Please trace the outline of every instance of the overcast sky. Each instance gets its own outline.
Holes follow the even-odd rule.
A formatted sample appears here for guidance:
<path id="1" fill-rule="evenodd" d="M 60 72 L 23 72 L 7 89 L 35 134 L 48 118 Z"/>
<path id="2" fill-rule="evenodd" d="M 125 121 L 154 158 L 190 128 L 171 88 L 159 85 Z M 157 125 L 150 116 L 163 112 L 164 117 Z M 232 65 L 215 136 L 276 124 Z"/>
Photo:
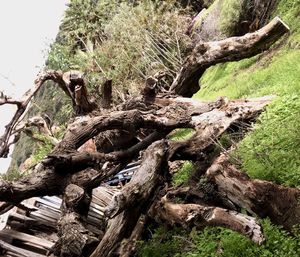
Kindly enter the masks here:
<path id="1" fill-rule="evenodd" d="M 47 49 L 56 36 L 58 31 L 59 25 L 68 0 L 1 0 L 0 3 L 0 85 L 0 91 L 4 91 L 6 94 L 18 97 L 22 96 L 32 85 L 37 73 L 42 69 L 45 62 Z M 3 133 L 5 124 L 7 124 L 13 115 L 13 110 L 11 106 L 0 106 L 0 137 Z M 0 158 L 0 173 L 5 172 L 9 164 L 9 159 Z"/>

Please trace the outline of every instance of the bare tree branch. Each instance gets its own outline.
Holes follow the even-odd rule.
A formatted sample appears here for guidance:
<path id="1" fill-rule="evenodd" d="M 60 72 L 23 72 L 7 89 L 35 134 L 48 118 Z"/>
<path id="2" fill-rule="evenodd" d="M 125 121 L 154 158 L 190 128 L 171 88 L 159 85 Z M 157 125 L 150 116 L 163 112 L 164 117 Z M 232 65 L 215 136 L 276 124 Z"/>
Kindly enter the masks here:
<path id="1" fill-rule="evenodd" d="M 220 41 L 210 42 L 201 42 L 197 44 L 192 52 L 185 61 L 175 80 L 171 86 L 171 91 L 183 96 L 190 97 L 200 89 L 199 84 L 199 80 L 204 73 L 206 69 L 218 63 L 222 63 L 230 61 L 236 61 L 253 56 L 262 52 L 268 48 L 285 34 L 289 31 L 289 27 L 279 18 L 275 17 L 271 22 L 256 32 L 250 33 L 240 37 L 232 37 Z"/>

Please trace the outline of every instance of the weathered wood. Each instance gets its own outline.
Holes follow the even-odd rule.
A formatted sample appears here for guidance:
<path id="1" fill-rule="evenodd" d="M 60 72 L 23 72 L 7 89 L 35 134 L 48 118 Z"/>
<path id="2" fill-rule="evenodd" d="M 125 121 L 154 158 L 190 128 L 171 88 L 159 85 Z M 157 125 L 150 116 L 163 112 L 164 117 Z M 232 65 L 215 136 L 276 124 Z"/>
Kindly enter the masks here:
<path id="1" fill-rule="evenodd" d="M 53 254 L 60 256 L 88 256 L 99 241 L 86 227 L 88 219 L 93 224 L 97 224 L 97 215 L 104 212 L 111 220 L 108 228 L 92 256 L 112 256 L 120 253 L 128 256 L 134 251 L 135 242 L 143 231 L 142 223 L 137 223 L 147 211 L 161 189 L 162 184 L 167 182 L 168 169 L 167 162 L 170 158 L 200 160 L 204 158 L 208 148 L 214 146 L 216 139 L 236 122 L 247 120 L 255 117 L 270 100 L 265 99 L 238 101 L 229 101 L 223 98 L 211 103 L 196 102 L 190 99 L 157 95 L 157 78 L 147 80 L 147 86 L 142 96 L 127 101 L 109 113 L 105 111 L 100 115 L 93 111 L 98 107 L 88 96 L 85 82 L 80 71 L 71 71 L 66 73 L 49 71 L 38 77 L 33 91 L 26 95 L 24 100 L 16 101 L 0 94 L 0 104 L 14 104 L 19 108 L 0 141 L 0 156 L 7 156 L 9 145 L 13 142 L 11 138 L 16 132 L 16 125 L 25 111 L 31 99 L 44 82 L 49 79 L 55 81 L 71 99 L 76 114 L 85 115 L 72 120 L 63 139 L 43 161 L 35 167 L 34 172 L 25 178 L 15 182 L 6 182 L 0 179 L 0 201 L 6 201 L 0 205 L 0 211 L 6 211 L 24 199 L 35 196 L 63 194 L 62 214 L 59 224 L 59 240 L 52 249 Z M 270 47 L 278 39 L 290 29 L 279 18 L 275 18 L 271 23 L 257 32 L 243 36 L 210 43 L 199 43 L 185 62 L 171 88 L 170 94 L 175 93 L 190 97 L 198 88 L 198 80 L 207 68 L 217 63 L 237 60 L 255 55 Z M 184 226 L 221 225 L 230 228 L 248 236 L 259 244 L 263 239 L 260 228 L 255 219 L 238 213 L 215 207 L 189 203 L 178 205 L 165 200 L 160 215 L 172 223 L 178 223 Z M 88 214 L 92 189 L 108 178 L 113 176 L 129 162 L 138 156 L 140 151 L 146 149 L 142 163 L 131 179 L 110 201 L 111 194 L 102 194 L 98 200 L 99 206 Z M 175 128 L 192 128 L 196 131 L 192 138 L 183 142 L 159 141 Z M 45 222 L 55 222 L 59 212 L 41 210 L 31 213 Z M 103 95 L 108 95 L 106 100 L 111 99 L 111 88 L 107 87 Z M 288 224 L 295 223 L 290 214 L 284 218 L 290 220 Z M 106 135 L 110 145 L 105 145 L 103 139 Z M 120 249 L 120 242 L 127 238 L 128 240 Z M 103 104 L 108 108 L 111 100 Z M 93 140 L 97 137 L 96 148 Z M 295 199 L 288 204 L 295 204 Z M 255 182 L 250 181 L 250 186 Z"/>
<path id="2" fill-rule="evenodd" d="M 54 195 L 61 194 L 64 188 L 65 184 L 67 180 L 66 176 L 56 173 L 50 168 L 46 168 L 42 165 L 38 165 L 35 170 L 28 176 L 18 181 L 12 182 L 5 181 L 0 179 L 0 200 L 6 201 L 15 204 L 17 204 L 26 199 L 37 196 Z M 0 210 L 0 214 L 4 210 L 1 205 Z"/>
<path id="3" fill-rule="evenodd" d="M 88 256 L 96 246 L 98 243 L 98 239 L 90 231 L 86 229 L 85 224 L 83 220 L 84 216 L 86 218 L 88 213 L 90 201 L 89 195 L 85 192 L 83 188 L 73 184 L 69 184 L 66 188 L 64 194 L 62 208 L 62 216 L 58 224 L 59 229 L 58 230 L 59 239 L 56 243 L 52 248 L 50 252 L 58 256 L 66 256 L 75 257 Z"/>
<path id="4" fill-rule="evenodd" d="M 166 167 L 167 159 L 167 145 L 165 141 L 160 141 L 153 144 L 145 151 L 141 166 L 135 173 L 131 181 L 123 187 L 120 193 L 113 198 L 113 202 L 108 207 L 106 212 L 110 217 L 114 217 L 110 222 L 110 224 L 104 236 L 91 257 L 106 256 L 106 257 L 113 256 L 118 250 L 120 244 L 123 239 L 130 237 L 131 234 L 140 216 L 142 211 L 147 209 L 148 203 L 159 185 L 164 182 L 163 176 L 167 171 Z"/>
<path id="5" fill-rule="evenodd" d="M 63 73 L 62 78 L 62 79 L 70 97 L 71 97 L 74 109 L 76 114 L 85 114 L 90 112 L 97 108 L 97 105 L 89 99 L 87 90 L 83 76 L 83 75 L 80 71 L 73 70 Z"/>
<path id="6" fill-rule="evenodd" d="M 279 18 L 275 17 L 272 21 L 258 31 L 239 37 L 232 37 L 220 41 L 210 42 L 201 42 L 197 44 L 191 54 L 187 58 L 173 83 L 172 82 L 171 91 L 183 96 L 190 97 L 200 89 L 199 80 L 207 68 L 208 68 L 218 63 L 222 63 L 232 61 L 236 61 L 253 56 L 260 53 L 269 48 L 272 44 L 278 40 L 289 31 L 289 27 Z"/>
<path id="7" fill-rule="evenodd" d="M 210 103 L 202 103 L 191 99 L 183 98 L 178 98 L 168 99 L 166 108 L 163 101 L 157 102 L 163 107 L 159 110 L 146 113 L 134 110 L 119 112 L 113 112 L 109 115 L 86 119 L 72 125 L 65 137 L 48 157 L 43 161 L 43 164 L 38 165 L 33 173 L 17 182 L 7 182 L 0 179 L 0 201 L 7 201 L 11 203 L 18 203 L 27 198 L 35 196 L 62 194 L 64 189 L 69 182 L 86 187 L 97 187 L 101 181 L 119 172 L 121 167 L 116 166 L 125 158 L 126 161 L 134 157 L 136 153 L 145 148 L 154 141 L 161 137 L 161 132 L 155 132 L 136 145 L 126 151 L 115 152 L 106 154 L 97 152 L 75 152 L 76 149 L 94 135 L 106 129 L 116 128 L 135 127 L 135 129 L 144 128 L 155 128 L 162 131 L 169 131 L 175 128 L 187 127 L 194 128 L 198 131 L 193 138 L 185 142 L 175 143 L 171 144 L 171 155 L 177 158 L 189 157 L 198 158 L 200 145 L 202 150 L 206 146 L 214 144 L 213 139 L 221 135 L 231 124 L 240 120 L 250 119 L 254 117 L 271 101 L 269 97 L 255 99 L 230 101 L 223 99 Z M 73 174 L 76 173 L 74 178 L 70 180 L 66 174 Z M 90 166 L 95 166 L 98 169 L 84 170 Z M 107 167 L 103 171 L 103 165 Z M 68 154 L 58 154 L 62 152 Z M 100 166 L 102 170 L 98 172 Z"/>
<path id="8" fill-rule="evenodd" d="M 107 109 L 109 109 L 111 107 L 112 99 L 112 81 L 111 79 L 107 79 L 103 84 L 101 87 L 101 104 L 102 108 Z"/>
<path id="9" fill-rule="evenodd" d="M 15 231 L 11 229 L 5 229 L 1 231 L 0 232 L 0 238 L 5 241 L 8 242 L 12 242 L 12 240 L 16 239 L 21 241 L 23 243 L 29 243 L 38 249 L 44 250 L 45 252 L 53 246 L 53 243 L 49 241 L 27 234 L 21 232 Z"/>
<path id="10" fill-rule="evenodd" d="M 244 173 L 237 170 L 228 160 L 228 155 L 222 154 L 215 162 L 210 169 L 206 172 L 206 176 L 217 185 L 218 191 L 238 206 L 244 208 L 249 212 L 257 215 L 263 218 L 268 217 L 276 224 L 282 225 L 287 229 L 291 230 L 294 225 L 299 225 L 300 219 L 300 190 L 296 188 L 290 188 L 277 185 L 271 182 L 254 179 L 252 179 Z"/>
<path id="11" fill-rule="evenodd" d="M 55 232 L 56 230 L 56 223 L 53 224 L 50 222 L 39 220 L 22 215 L 17 213 L 11 212 L 9 215 L 7 223 L 11 228 L 19 231 L 22 230 L 22 231 L 29 230 L 34 229 L 32 230 L 37 230 L 51 232 L 49 231 Z"/>
<path id="12" fill-rule="evenodd" d="M 250 238 L 254 243 L 261 244 L 265 239 L 262 232 L 262 229 L 257 220 L 253 217 L 248 216 L 234 211 L 227 210 L 222 208 L 210 206 L 205 206 L 197 204 L 176 204 L 171 202 L 167 200 L 167 197 L 163 197 L 152 209 L 152 216 L 161 223 L 167 223 L 173 225 L 177 224 L 182 226 L 185 228 L 191 228 L 195 227 L 199 229 L 203 228 L 205 226 L 220 226 L 228 228 L 238 232 Z"/>
<path id="13" fill-rule="evenodd" d="M 23 257 L 45 257 L 45 255 L 40 255 L 42 254 L 35 253 L 31 251 L 28 251 L 24 249 L 17 247 L 14 246 L 1 240 L 0 241 L 0 252 L 1 256 L 6 256 Z M 1 255 L 4 254 L 6 255 Z"/>
<path id="14" fill-rule="evenodd" d="M 206 153 L 210 148 L 211 146 L 215 146 L 217 139 L 234 124 L 242 122 L 244 123 L 256 117 L 271 100 L 273 96 L 271 96 L 254 99 L 229 101 L 225 98 L 219 98 L 218 108 L 214 108 L 210 111 L 192 116 L 192 122 L 195 132 L 191 138 L 182 142 L 173 142 L 170 145 L 170 158 L 175 159 L 201 160 L 204 158 L 208 159 Z"/>
<path id="15" fill-rule="evenodd" d="M 0 98 L 0 105 L 7 104 L 14 104 L 18 107 L 10 123 L 5 126 L 6 128 L 4 133 L 2 137 L 0 137 L 0 158 L 8 156 L 9 150 L 10 145 L 16 142 L 18 135 L 18 131 L 17 126 L 20 120 L 24 115 L 28 109 L 29 104 L 32 99 L 40 89 L 46 81 L 51 80 L 55 82 L 66 94 L 71 100 L 76 113 L 79 114 L 84 114 L 92 111 L 97 108 L 97 105 L 89 100 L 87 91 L 82 74 L 78 71 L 71 71 L 64 73 L 60 71 L 49 70 L 43 72 L 39 74 L 37 78 L 34 82 L 34 87 L 30 90 L 25 93 L 21 99 L 12 99 L 5 95 L 1 91 Z M 11 138 L 15 135 L 15 139 Z"/>

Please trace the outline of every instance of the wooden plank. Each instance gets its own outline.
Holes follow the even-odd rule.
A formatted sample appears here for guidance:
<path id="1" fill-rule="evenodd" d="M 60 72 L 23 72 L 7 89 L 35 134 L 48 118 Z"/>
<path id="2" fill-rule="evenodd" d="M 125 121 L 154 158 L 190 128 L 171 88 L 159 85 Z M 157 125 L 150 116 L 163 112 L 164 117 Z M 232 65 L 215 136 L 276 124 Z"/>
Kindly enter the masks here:
<path id="1" fill-rule="evenodd" d="M 45 255 L 38 254 L 30 251 L 28 251 L 24 249 L 11 245 L 1 240 L 0 241 L 0 247 L 8 251 L 7 256 L 24 257 L 45 257 Z"/>
<path id="2" fill-rule="evenodd" d="M 41 247 L 45 249 L 50 249 L 54 244 L 54 243 L 44 239 L 40 238 L 27 234 L 10 229 L 5 229 L 1 231 L 0 232 L 0 237 L 12 237 L 10 238 L 21 240 L 19 241 L 29 242 L 33 244 L 38 247 Z"/>
<path id="3" fill-rule="evenodd" d="M 56 213 L 54 213 L 48 210 L 40 209 L 39 210 L 31 213 L 30 214 L 29 216 L 33 215 L 31 214 L 39 213 L 39 214 L 51 219 L 55 220 L 56 222 L 60 217 L 60 215 Z"/>
<path id="4" fill-rule="evenodd" d="M 52 209 L 59 212 L 60 211 L 60 207 L 61 205 L 57 203 L 53 203 L 52 201 L 46 200 L 42 198 L 38 198 L 36 201 L 35 205 L 38 206 L 39 202 L 40 203 L 46 206 L 47 206 Z"/>
<path id="5" fill-rule="evenodd" d="M 43 219 L 35 219 L 16 213 L 10 213 L 7 223 L 10 227 L 10 228 L 15 230 L 20 231 L 20 229 L 28 229 L 26 228 L 44 231 L 47 233 L 51 231 L 56 231 L 57 225 L 56 227 L 56 223 L 51 222 L 42 220 Z"/>
<path id="6" fill-rule="evenodd" d="M 52 219 L 44 215 L 39 213 L 40 212 L 37 212 L 30 214 L 30 218 L 31 217 L 44 223 L 51 223 L 51 226 L 56 226 L 57 222 L 57 219 Z"/>
<path id="7" fill-rule="evenodd" d="M 60 212 L 58 212 L 50 208 L 49 207 L 42 204 L 39 204 L 38 207 L 38 212 L 41 212 L 42 213 L 48 217 L 56 219 L 59 219 L 60 215 Z"/>
<path id="8" fill-rule="evenodd" d="M 63 200 L 59 197 L 55 196 L 43 196 L 43 199 L 50 201 L 53 203 L 61 205 L 62 201 Z"/>
<path id="9" fill-rule="evenodd" d="M 31 218 L 18 213 L 15 213 L 13 212 L 9 214 L 9 218 L 7 219 L 10 219 L 24 222 L 25 221 L 33 221 L 35 220 Z"/>

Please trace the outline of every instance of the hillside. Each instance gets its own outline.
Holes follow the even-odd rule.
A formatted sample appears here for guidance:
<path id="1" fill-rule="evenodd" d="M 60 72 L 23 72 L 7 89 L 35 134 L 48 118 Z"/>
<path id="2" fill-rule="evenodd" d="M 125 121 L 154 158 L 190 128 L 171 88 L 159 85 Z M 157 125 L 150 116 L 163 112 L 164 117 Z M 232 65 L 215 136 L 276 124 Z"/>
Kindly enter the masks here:
<path id="1" fill-rule="evenodd" d="M 280 209 L 282 205 L 289 203 L 291 196 L 278 193 L 287 190 L 297 195 L 300 188 L 300 82 L 300 0 L 256 1 L 232 0 L 198 1 L 94 1 L 72 0 L 67 10 L 56 41 L 52 46 L 47 63 L 47 70 L 60 71 L 37 94 L 27 117 L 46 115 L 49 119 L 49 128 L 55 130 L 50 136 L 35 128 L 22 135 L 13 154 L 14 162 L 4 178 L 17 181 L 38 171 L 44 176 L 52 176 L 57 171 L 66 185 L 71 182 L 60 175 L 68 174 L 70 178 L 78 173 L 78 181 L 85 178 L 82 171 L 89 166 L 104 173 L 106 179 L 118 169 L 123 168 L 131 161 L 141 158 L 145 161 L 144 169 L 158 176 L 149 177 L 150 184 L 141 173 L 131 182 L 119 191 L 127 197 L 112 200 L 107 216 L 111 218 L 111 228 L 104 231 L 104 238 L 97 247 L 108 251 L 103 242 L 121 243 L 126 233 L 117 230 L 118 226 L 133 227 L 124 221 L 116 220 L 120 215 L 136 221 L 150 213 L 133 245 L 135 256 L 149 257 L 186 256 L 231 256 L 300 256 L 299 203 Z M 197 56 L 192 56 L 196 51 L 205 53 L 216 44 L 206 45 L 198 40 L 216 41 L 255 32 L 277 16 L 289 27 L 289 32 L 281 35 L 261 51 L 254 49 L 261 47 L 256 42 L 250 55 L 243 49 L 233 54 L 229 51 L 221 61 L 213 61 L 203 69 L 189 70 Z M 259 235 L 250 235 L 255 229 L 242 225 L 241 229 L 220 221 L 211 226 L 204 215 L 192 224 L 176 220 L 170 213 L 155 213 L 154 209 L 163 204 L 169 193 L 174 197 L 165 201 L 177 207 L 190 204 L 221 207 L 246 216 L 259 227 Z M 210 179 L 218 174 L 208 175 L 218 160 L 226 157 L 226 168 L 241 171 L 241 177 L 234 177 L 242 186 L 264 181 L 248 195 L 236 196 L 239 200 L 223 200 L 231 194 L 222 187 L 222 182 Z M 77 136 L 76 147 L 68 149 L 71 130 L 67 128 L 69 118 L 75 125 L 78 117 L 100 118 L 104 120 L 86 135 Z M 72 80 L 80 84 L 81 102 L 71 93 L 63 94 L 57 88 L 57 77 L 61 76 L 59 84 L 68 83 L 62 77 L 69 74 L 69 85 L 71 89 Z M 99 155 L 76 155 L 75 151 L 86 138 L 93 141 L 92 149 L 97 150 L 103 160 L 99 161 Z M 104 85 L 112 85 L 107 109 L 105 103 L 107 94 Z M 296 212 L 284 220 L 282 210 Z M 206 130 L 210 132 L 200 140 L 196 134 Z M 198 100 L 203 106 L 196 112 L 194 100 Z M 170 159 L 166 158 L 165 141 L 170 149 Z M 263 96 L 273 95 L 272 103 L 268 104 Z M 101 178 L 85 191 L 89 192 L 100 183 Z M 206 125 L 200 128 L 201 119 L 211 119 Z M 167 95 L 175 88 L 175 94 L 185 97 L 177 99 L 173 94 Z M 54 189 L 65 195 L 65 188 Z M 158 164 L 151 171 L 151 165 L 155 160 Z M 87 173 L 90 179 L 94 178 L 96 173 Z M 242 110 L 237 118 L 235 113 L 238 108 Z M 101 105 L 101 109 L 94 108 L 93 103 Z M 165 160 L 176 163 L 169 167 Z M 120 251 L 132 252 L 122 246 Z M 36 168 L 42 163 L 47 169 Z M 78 130 L 85 129 L 83 121 Z M 218 116 L 210 116 L 215 109 Z M 134 112 L 132 116 L 126 116 L 129 111 Z M 274 218 L 273 213 L 283 218 Z M 263 241 L 254 237 L 263 236 Z M 124 246 L 131 247 L 126 240 Z M 71 211 L 79 211 L 73 206 Z M 80 186 L 88 184 L 85 180 Z M 48 177 L 51 182 L 55 177 Z M 272 185 L 269 190 L 265 185 Z"/>

